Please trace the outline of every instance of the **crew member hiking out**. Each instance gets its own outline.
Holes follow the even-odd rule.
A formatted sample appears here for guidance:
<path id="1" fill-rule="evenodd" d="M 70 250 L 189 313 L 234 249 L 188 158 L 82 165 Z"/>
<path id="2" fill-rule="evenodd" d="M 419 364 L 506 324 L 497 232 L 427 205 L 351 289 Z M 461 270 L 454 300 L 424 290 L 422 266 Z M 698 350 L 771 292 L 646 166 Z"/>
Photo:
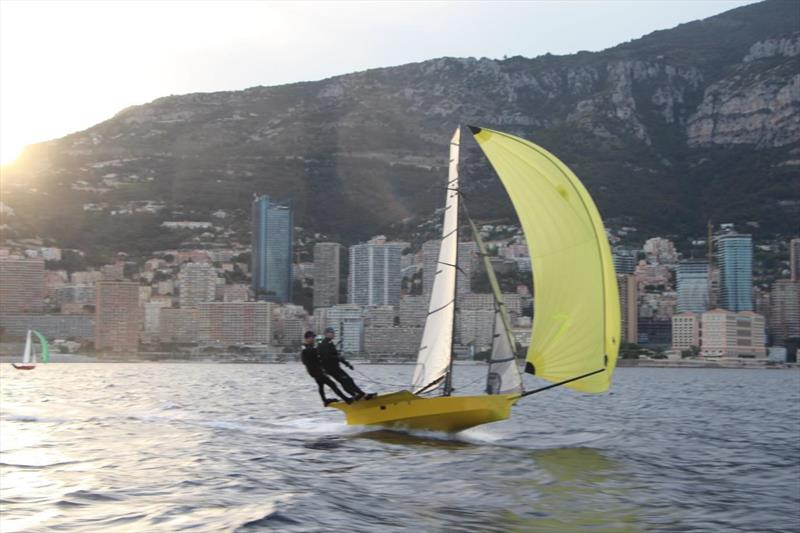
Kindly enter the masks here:
<path id="1" fill-rule="evenodd" d="M 315 334 L 311 331 L 307 331 L 304 335 L 304 346 L 301 355 L 301 359 L 308 373 L 317 383 L 320 396 L 325 406 L 338 400 L 325 398 L 324 386 L 327 385 L 343 400 L 349 404 L 353 401 L 343 393 L 337 386 L 323 371 L 317 348 L 315 346 Z"/>
<path id="2" fill-rule="evenodd" d="M 325 328 L 325 337 L 319 345 L 318 349 L 320 358 L 324 372 L 340 383 L 347 393 L 351 394 L 356 401 L 365 397 L 369 399 L 375 396 L 374 394 L 366 394 L 357 386 L 353 380 L 339 365 L 343 364 L 352 370 L 353 366 L 338 354 L 338 350 L 333 341 L 335 337 L 335 331 L 332 327 Z"/>

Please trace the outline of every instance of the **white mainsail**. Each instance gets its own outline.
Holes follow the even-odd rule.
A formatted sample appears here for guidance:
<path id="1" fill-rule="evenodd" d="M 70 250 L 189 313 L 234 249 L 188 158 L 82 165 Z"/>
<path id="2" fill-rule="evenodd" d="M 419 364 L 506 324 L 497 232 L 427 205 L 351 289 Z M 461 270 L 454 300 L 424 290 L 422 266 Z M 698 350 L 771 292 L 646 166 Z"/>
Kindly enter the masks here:
<path id="1" fill-rule="evenodd" d="M 449 371 L 452 355 L 452 341 L 455 309 L 458 233 L 459 191 L 458 162 L 459 158 L 460 128 L 456 128 L 450 143 L 449 168 L 441 243 L 427 316 L 412 382 L 412 388 L 415 393 L 432 390 L 441 383 Z"/>
<path id="2" fill-rule="evenodd" d="M 23 364 L 33 364 L 34 362 L 32 359 L 33 356 L 32 349 L 31 331 L 28 329 L 27 335 L 26 342 L 24 350 L 23 359 Z"/>

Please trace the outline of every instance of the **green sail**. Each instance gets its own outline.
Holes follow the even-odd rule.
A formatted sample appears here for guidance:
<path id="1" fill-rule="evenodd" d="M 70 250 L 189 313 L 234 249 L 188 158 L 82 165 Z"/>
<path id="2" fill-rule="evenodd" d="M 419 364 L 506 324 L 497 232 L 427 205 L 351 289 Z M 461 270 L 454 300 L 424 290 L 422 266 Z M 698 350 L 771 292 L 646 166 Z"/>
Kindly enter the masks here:
<path id="1" fill-rule="evenodd" d="M 49 345 L 45 337 L 40 333 L 34 330 L 30 330 L 35 334 L 39 340 L 41 345 L 42 352 L 41 353 L 41 362 L 45 363 L 49 362 L 49 358 L 50 354 L 49 349 Z"/>

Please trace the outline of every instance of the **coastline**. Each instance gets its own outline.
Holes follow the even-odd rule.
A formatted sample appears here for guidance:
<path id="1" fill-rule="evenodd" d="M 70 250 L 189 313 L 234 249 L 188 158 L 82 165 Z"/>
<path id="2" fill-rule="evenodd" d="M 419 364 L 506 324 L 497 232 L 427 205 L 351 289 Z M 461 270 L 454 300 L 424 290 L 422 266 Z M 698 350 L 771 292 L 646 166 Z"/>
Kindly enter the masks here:
<path id="1" fill-rule="evenodd" d="M 176 357 L 150 358 L 147 353 L 128 356 L 101 356 L 74 354 L 52 354 L 50 363 L 89 363 L 112 364 L 116 363 L 201 364 L 283 364 L 299 362 L 294 358 L 248 358 L 200 357 L 196 358 Z M 737 369 L 760 370 L 800 370 L 800 364 L 775 362 L 765 360 L 743 359 L 719 360 L 629 359 L 618 359 L 617 368 L 675 368 L 698 369 Z M 405 360 L 398 360 L 358 358 L 350 357 L 349 361 L 361 365 L 402 365 L 413 366 L 416 362 Z M 458 366 L 482 366 L 486 364 L 482 361 L 458 360 L 453 363 Z M 19 363 L 19 356 L 0 355 L 0 364 Z"/>
<path id="2" fill-rule="evenodd" d="M 766 369 L 773 370 L 777 369 L 796 370 L 800 369 L 800 365 L 797 363 L 774 362 L 766 360 L 744 359 L 704 360 L 644 359 L 620 359 L 616 362 L 618 367 L 633 368 L 639 367 L 646 368 L 692 368 L 705 369 L 709 368 L 718 369 L 740 369 L 759 370 Z"/>

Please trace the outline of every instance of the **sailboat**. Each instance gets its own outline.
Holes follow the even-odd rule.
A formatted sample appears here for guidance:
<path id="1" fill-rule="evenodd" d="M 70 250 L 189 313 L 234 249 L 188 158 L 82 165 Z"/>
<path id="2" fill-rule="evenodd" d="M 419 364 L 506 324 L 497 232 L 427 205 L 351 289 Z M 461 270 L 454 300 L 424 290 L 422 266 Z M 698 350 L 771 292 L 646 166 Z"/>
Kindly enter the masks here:
<path id="1" fill-rule="evenodd" d="M 455 319 L 460 191 L 458 174 L 461 128 L 456 129 L 450 143 L 450 159 L 441 243 L 430 303 L 410 390 L 403 390 L 348 404 L 337 402 L 329 405 L 344 412 L 348 424 L 454 432 L 509 418 L 512 408 L 520 399 L 561 385 L 583 393 L 600 393 L 609 389 L 619 349 L 621 329 L 616 277 L 605 229 L 594 202 L 575 174 L 554 155 L 530 141 L 502 132 L 470 126 L 471 133 L 494 168 L 511 199 L 531 251 L 535 293 L 535 309 L 531 344 L 526 354 L 525 371 L 552 384 L 525 392 L 514 351 L 515 344 L 500 290 L 475 225 L 469 221 L 486 266 L 495 299 L 495 333 L 484 395 L 453 396 L 453 336 Z"/>
<path id="2" fill-rule="evenodd" d="M 33 370 L 36 366 L 36 346 L 33 341 L 35 337 L 39 342 L 41 353 L 41 361 L 45 363 L 49 362 L 49 346 L 45 337 L 40 333 L 34 330 L 28 330 L 27 334 L 22 363 L 18 364 L 12 363 L 13 367 L 19 370 Z"/>

